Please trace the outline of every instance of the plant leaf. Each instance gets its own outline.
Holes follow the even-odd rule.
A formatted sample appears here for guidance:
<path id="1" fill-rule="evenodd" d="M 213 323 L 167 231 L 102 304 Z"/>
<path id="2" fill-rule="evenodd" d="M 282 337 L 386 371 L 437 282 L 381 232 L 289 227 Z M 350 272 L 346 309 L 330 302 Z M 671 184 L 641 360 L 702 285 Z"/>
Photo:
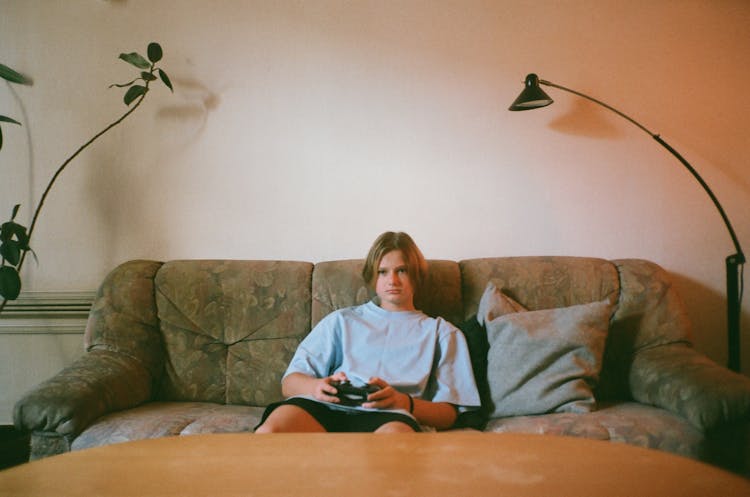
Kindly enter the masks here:
<path id="1" fill-rule="evenodd" d="M 5 242 L 12 240 L 14 236 L 24 247 L 28 242 L 28 238 L 25 227 L 13 221 L 9 221 L 0 225 L 0 241 Z"/>
<path id="2" fill-rule="evenodd" d="M 15 218 L 20 208 L 20 204 L 17 204 L 13 207 L 12 212 L 11 220 L 12 222 Z"/>
<path id="3" fill-rule="evenodd" d="M 32 83 L 31 79 L 16 71 L 3 64 L 0 64 L 0 77 L 8 81 L 15 83 L 27 85 L 31 85 Z"/>
<path id="4" fill-rule="evenodd" d="M 6 122 L 20 125 L 22 124 L 18 121 L 9 117 L 2 115 L 0 115 L 0 122 Z"/>
<path id="5" fill-rule="evenodd" d="M 166 73 L 162 69 L 158 69 L 159 76 L 165 85 L 173 92 L 173 87 L 171 81 Z"/>
<path id="6" fill-rule="evenodd" d="M 9 266 L 2 266 L 0 269 L 0 296 L 8 300 L 15 300 L 20 293 L 21 285 L 21 281 L 16 268 Z"/>
<path id="7" fill-rule="evenodd" d="M 39 263 L 39 260 L 36 254 L 31 248 L 27 248 L 28 252 L 30 252 L 32 255 L 34 259 L 38 266 Z"/>
<path id="8" fill-rule="evenodd" d="M 17 242 L 20 250 L 30 250 L 29 243 L 29 238 L 25 228 L 21 227 L 24 231 L 16 233 L 17 237 Z"/>
<path id="9" fill-rule="evenodd" d="M 130 105 L 134 100 L 143 95 L 149 90 L 145 87 L 140 85 L 134 85 L 129 88 L 124 97 L 124 101 L 126 105 Z"/>
<path id="10" fill-rule="evenodd" d="M 147 48 L 147 54 L 149 59 L 153 64 L 161 60 L 163 56 L 163 52 L 161 46 L 155 42 L 151 42 Z"/>
<path id="11" fill-rule="evenodd" d="M 21 252 L 21 248 L 18 242 L 14 240 L 11 240 L 0 245 L 0 255 L 7 260 L 9 264 L 13 266 L 17 266 L 20 260 Z"/>
<path id="12" fill-rule="evenodd" d="M 151 67 L 151 65 L 144 57 L 139 54 L 135 52 L 127 53 L 121 53 L 119 58 L 141 69 L 147 69 Z"/>
<path id="13" fill-rule="evenodd" d="M 141 72 L 141 78 L 146 81 L 154 81 L 158 78 L 151 73 L 143 71 L 145 72 Z"/>
<path id="14" fill-rule="evenodd" d="M 5 242 L 11 240 L 13 236 L 13 232 L 11 226 L 12 222 L 7 222 L 0 225 L 0 242 Z"/>

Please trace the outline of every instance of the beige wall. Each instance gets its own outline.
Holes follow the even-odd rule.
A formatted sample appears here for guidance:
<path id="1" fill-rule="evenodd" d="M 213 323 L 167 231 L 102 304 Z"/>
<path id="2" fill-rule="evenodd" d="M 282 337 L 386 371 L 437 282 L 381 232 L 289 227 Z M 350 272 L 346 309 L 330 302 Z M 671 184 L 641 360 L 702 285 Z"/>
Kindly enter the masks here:
<path id="1" fill-rule="evenodd" d="M 695 326 L 696 345 L 720 363 L 726 360 L 724 257 L 732 252 L 731 240 L 707 196 L 679 164 L 643 132 L 613 114 L 561 91 L 548 90 L 557 103 L 547 109 L 519 114 L 506 111 L 528 72 L 601 98 L 658 132 L 698 169 L 722 201 L 744 245 L 750 251 L 750 176 L 747 159 L 750 4 L 746 0 L 622 1 L 376 1 L 0 0 L 0 61 L 35 78 L 33 88 L 0 86 L 0 112 L 23 120 L 24 128 L 3 126 L 5 145 L 0 154 L 0 212 L 4 221 L 13 204 L 22 202 L 24 222 L 54 169 L 66 155 L 125 110 L 119 91 L 106 86 L 130 79 L 132 70 L 116 56 L 159 40 L 166 51 L 163 65 L 176 84 L 175 94 L 156 86 L 141 110 L 73 163 L 51 195 L 33 241 L 40 265 L 29 264 L 23 280 L 27 291 L 92 291 L 112 266 L 131 258 L 271 258 L 315 261 L 362 256 L 375 236 L 385 229 L 408 230 L 430 258 L 550 254 L 652 259 L 675 273 Z M 750 298 L 745 298 L 743 325 L 745 373 L 750 371 Z"/>

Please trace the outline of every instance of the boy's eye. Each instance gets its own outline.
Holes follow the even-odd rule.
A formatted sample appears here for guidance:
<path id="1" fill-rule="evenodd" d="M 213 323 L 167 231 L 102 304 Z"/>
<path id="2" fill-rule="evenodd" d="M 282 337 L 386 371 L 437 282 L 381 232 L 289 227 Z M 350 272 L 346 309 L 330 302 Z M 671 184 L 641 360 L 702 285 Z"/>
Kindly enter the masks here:
<path id="1" fill-rule="evenodd" d="M 396 269 L 392 271 L 399 275 L 408 274 L 408 268 L 404 267 L 405 268 L 396 268 Z M 390 271 L 387 269 L 378 269 L 377 274 L 383 276 L 387 275 Z"/>

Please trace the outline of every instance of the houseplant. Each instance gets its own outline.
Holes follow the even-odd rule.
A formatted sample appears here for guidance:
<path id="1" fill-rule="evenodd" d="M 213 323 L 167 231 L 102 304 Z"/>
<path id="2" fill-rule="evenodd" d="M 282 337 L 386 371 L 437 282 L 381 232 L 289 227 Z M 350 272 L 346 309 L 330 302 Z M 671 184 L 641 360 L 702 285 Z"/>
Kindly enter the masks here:
<path id="1" fill-rule="evenodd" d="M 15 300 L 20 293 L 21 287 L 20 272 L 27 254 L 31 251 L 30 240 L 45 201 L 57 179 L 70 163 L 82 152 L 103 135 L 122 122 L 140 106 L 148 93 L 150 84 L 155 81 L 160 80 L 173 92 L 173 86 L 166 72 L 155 65 L 163 58 L 162 48 L 157 42 L 151 42 L 147 48 L 147 58 L 136 52 L 120 54 L 119 58 L 138 69 L 140 74 L 129 82 L 110 85 L 110 87 L 127 88 L 123 100 L 128 109 L 124 114 L 103 129 L 82 145 L 59 166 L 48 183 L 34 211 L 31 223 L 28 229 L 15 221 L 20 208 L 20 203 L 13 207 L 10 220 L 0 225 L 0 298 L 0 313 L 3 310 L 8 300 Z M 0 63 L 0 77 L 9 82 L 20 84 L 32 84 L 29 78 Z M 0 114 L 0 124 L 5 123 L 21 125 L 19 121 Z M 2 147 L 2 130 L 0 126 L 0 150 Z"/>

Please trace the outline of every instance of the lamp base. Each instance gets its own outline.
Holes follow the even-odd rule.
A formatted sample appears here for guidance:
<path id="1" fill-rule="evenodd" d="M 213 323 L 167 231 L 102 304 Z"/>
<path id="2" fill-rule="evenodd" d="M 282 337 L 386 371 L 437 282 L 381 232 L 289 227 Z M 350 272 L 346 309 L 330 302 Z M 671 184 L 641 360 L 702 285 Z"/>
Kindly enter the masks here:
<path id="1" fill-rule="evenodd" d="M 726 257 L 727 304 L 728 348 L 728 368 L 736 372 L 740 372 L 741 363 L 740 358 L 740 325 L 742 276 L 743 266 L 745 262 L 744 254 L 740 252 Z"/>

